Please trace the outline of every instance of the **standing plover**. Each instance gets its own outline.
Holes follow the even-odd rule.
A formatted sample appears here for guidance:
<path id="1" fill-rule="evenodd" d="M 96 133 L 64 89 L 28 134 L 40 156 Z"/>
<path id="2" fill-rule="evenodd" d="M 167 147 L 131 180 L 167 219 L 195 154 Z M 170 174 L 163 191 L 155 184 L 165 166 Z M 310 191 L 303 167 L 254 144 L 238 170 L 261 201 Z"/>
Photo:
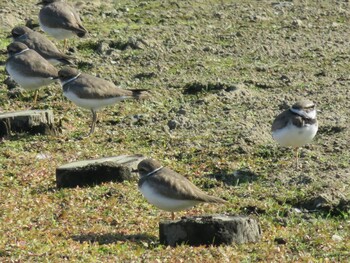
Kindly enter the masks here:
<path id="1" fill-rule="evenodd" d="M 277 116 L 272 125 L 272 135 L 274 140 L 278 142 L 282 146 L 286 147 L 290 146 L 294 148 L 296 157 L 296 164 L 298 168 L 298 148 L 308 143 L 310 143 L 316 134 L 318 129 L 318 123 L 316 117 L 316 110 L 315 105 L 312 101 L 306 100 L 301 100 L 303 101 L 296 102 L 290 109 L 286 110 Z"/>
<path id="2" fill-rule="evenodd" d="M 97 119 L 97 110 L 102 108 L 130 98 L 142 99 L 148 97 L 148 92 L 144 90 L 128 90 L 119 88 L 113 83 L 103 79 L 85 73 L 81 73 L 76 69 L 67 67 L 60 70 L 58 74 L 63 90 L 63 93 L 67 98 L 80 107 L 91 110 L 92 114 L 92 122 L 89 134 L 90 135 L 94 132 Z"/>
<path id="3" fill-rule="evenodd" d="M 34 104 L 36 103 L 37 95 L 37 89 L 43 86 L 49 85 L 50 83 L 54 82 L 58 75 L 58 70 L 52 65 L 44 58 L 35 51 L 27 47 L 24 43 L 18 42 L 14 42 L 7 46 L 9 57 L 6 62 L 5 66 L 7 71 L 13 80 L 26 90 L 35 90 Z"/>
<path id="4" fill-rule="evenodd" d="M 65 49 L 67 44 L 67 38 L 70 38 L 74 36 L 83 37 L 87 34 L 87 30 L 83 26 L 80 18 L 78 14 L 73 7 L 66 3 L 60 0 L 42 0 L 39 4 L 43 5 L 39 13 L 39 22 L 41 29 L 58 40 L 65 39 Z"/>
<path id="5" fill-rule="evenodd" d="M 196 205 L 197 204 L 202 202 L 213 203 L 227 203 L 227 201 L 217 197 L 210 196 L 196 186 L 183 176 L 168 168 L 162 166 L 158 161 L 151 159 L 145 159 L 138 164 L 138 169 L 140 176 L 138 185 L 139 189 L 146 199 L 155 206 L 163 210 L 172 212 L 172 220 L 174 220 L 174 212 L 186 209 Z"/>

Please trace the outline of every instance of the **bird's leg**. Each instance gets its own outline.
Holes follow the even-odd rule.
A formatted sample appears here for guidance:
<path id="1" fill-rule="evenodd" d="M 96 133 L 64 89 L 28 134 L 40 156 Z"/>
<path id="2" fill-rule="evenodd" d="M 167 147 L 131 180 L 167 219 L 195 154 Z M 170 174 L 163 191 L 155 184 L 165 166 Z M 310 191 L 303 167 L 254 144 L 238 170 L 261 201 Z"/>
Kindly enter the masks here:
<path id="1" fill-rule="evenodd" d="M 68 40 L 66 39 L 64 39 L 64 52 L 67 50 Z"/>
<path id="2" fill-rule="evenodd" d="M 35 90 L 34 93 L 34 104 L 33 102 L 34 106 L 35 106 L 37 102 L 38 92 L 38 90 Z"/>
<path id="3" fill-rule="evenodd" d="M 172 213 L 172 219 L 174 222 L 175 218 L 175 213 L 174 212 L 170 212 Z"/>
<path id="4" fill-rule="evenodd" d="M 296 147 L 294 148 L 296 160 L 296 168 L 298 169 L 299 168 L 298 161 L 298 151 L 299 147 Z"/>
<path id="5" fill-rule="evenodd" d="M 86 136 L 89 136 L 94 132 L 96 123 L 97 121 L 97 114 L 95 110 L 93 109 L 91 110 L 92 114 L 92 122 L 90 131 L 88 135 Z"/>

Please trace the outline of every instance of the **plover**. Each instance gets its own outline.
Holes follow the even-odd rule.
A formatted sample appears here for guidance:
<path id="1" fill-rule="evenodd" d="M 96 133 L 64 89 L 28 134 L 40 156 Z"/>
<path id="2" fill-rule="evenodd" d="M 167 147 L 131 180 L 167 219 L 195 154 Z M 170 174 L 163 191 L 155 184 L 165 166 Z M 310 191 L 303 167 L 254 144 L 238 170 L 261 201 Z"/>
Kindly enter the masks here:
<path id="1" fill-rule="evenodd" d="M 58 75 L 63 89 L 63 94 L 70 100 L 78 106 L 84 108 L 91 110 L 92 114 L 92 122 L 89 134 L 90 135 L 94 132 L 97 119 L 97 111 L 102 108 L 130 98 L 142 99 L 148 97 L 148 92 L 144 90 L 129 90 L 118 88 L 114 83 L 85 73 L 80 73 L 77 69 L 66 67 L 59 71 Z"/>
<path id="2" fill-rule="evenodd" d="M 57 47 L 44 35 L 34 31 L 29 28 L 25 26 L 17 26 L 11 30 L 11 35 L 14 41 L 18 41 L 23 43 L 27 45 L 31 49 L 33 49 L 52 64 L 55 65 L 62 64 L 66 65 L 67 64 L 72 64 L 72 57 L 66 55 L 59 51 Z"/>
<path id="3" fill-rule="evenodd" d="M 316 117 L 316 110 L 315 105 L 312 101 L 306 100 L 301 100 L 303 101 L 296 102 L 291 108 L 286 110 L 277 116 L 274 121 L 272 125 L 272 135 L 274 140 L 278 142 L 282 146 L 287 147 L 291 146 L 295 149 L 296 163 L 298 168 L 298 151 L 299 147 L 311 142 L 317 132 L 318 128 L 318 123 Z"/>
<path id="4" fill-rule="evenodd" d="M 72 6 L 60 0 L 42 0 L 39 4 L 43 5 L 39 13 L 39 24 L 43 31 L 59 40 L 65 39 L 65 49 L 67 44 L 66 39 L 70 38 L 74 36 L 83 37 L 87 34 L 87 30 L 83 26 L 80 18 L 78 14 Z"/>
<path id="5" fill-rule="evenodd" d="M 163 166 L 157 161 L 153 159 L 145 159 L 138 164 L 138 170 L 140 177 L 138 184 L 139 189 L 143 195 L 150 203 L 159 208 L 166 211 L 172 212 L 172 220 L 174 220 L 174 212 L 186 209 L 196 205 L 202 202 L 213 203 L 226 203 L 228 202 L 220 198 L 211 196 L 207 194 L 200 189 L 183 176 L 172 170 Z"/>
<path id="6" fill-rule="evenodd" d="M 6 62 L 5 66 L 7 71 L 13 80 L 26 90 L 36 90 L 41 87 L 48 85 L 55 81 L 58 76 L 58 70 L 45 59 L 34 50 L 28 48 L 24 43 L 18 42 L 14 42 L 7 46 L 9 57 Z M 35 93 L 34 102 L 35 104 L 37 97 L 37 91 Z"/>

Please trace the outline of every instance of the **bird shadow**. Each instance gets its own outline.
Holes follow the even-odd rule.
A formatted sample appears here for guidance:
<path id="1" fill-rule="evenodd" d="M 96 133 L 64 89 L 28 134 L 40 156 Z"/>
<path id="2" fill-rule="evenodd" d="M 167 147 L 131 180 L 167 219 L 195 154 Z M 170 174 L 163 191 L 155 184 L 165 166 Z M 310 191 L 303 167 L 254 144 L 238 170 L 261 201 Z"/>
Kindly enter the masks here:
<path id="1" fill-rule="evenodd" d="M 228 185 L 235 186 L 246 183 L 251 183 L 254 181 L 258 180 L 258 175 L 252 171 L 248 168 L 243 168 L 233 171 L 224 170 L 216 171 L 208 175 L 209 178 L 213 178 L 217 180 L 217 181 L 221 181 L 225 184 Z"/>
<path id="2" fill-rule="evenodd" d="M 145 242 L 150 243 L 154 243 L 158 242 L 158 241 L 157 237 L 150 235 L 146 233 L 141 233 L 128 235 L 121 233 L 110 233 L 102 234 L 90 233 L 86 233 L 88 234 L 77 235 L 71 236 L 72 240 L 82 243 L 86 242 L 93 243 L 98 243 L 99 245 L 110 244 L 116 243 L 122 241 L 129 241 L 140 244 Z"/>

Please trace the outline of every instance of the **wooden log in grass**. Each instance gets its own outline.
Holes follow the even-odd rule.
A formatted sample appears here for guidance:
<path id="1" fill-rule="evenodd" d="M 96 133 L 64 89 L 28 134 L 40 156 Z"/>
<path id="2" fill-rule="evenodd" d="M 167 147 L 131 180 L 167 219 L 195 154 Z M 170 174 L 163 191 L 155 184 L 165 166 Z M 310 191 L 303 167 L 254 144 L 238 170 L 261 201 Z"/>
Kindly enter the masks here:
<path id="1" fill-rule="evenodd" d="M 57 133 L 56 127 L 55 129 L 53 112 L 50 110 L 27 110 L 25 111 L 21 111 L 5 113 L 0 113 L 0 138 L 10 136 L 11 134 L 24 133 L 34 134 L 53 135 Z"/>
<path id="2" fill-rule="evenodd" d="M 137 164 L 145 158 L 141 155 L 120 155 L 122 156 L 109 157 L 97 159 L 79 161 L 66 164 L 56 168 L 56 183 L 58 188 L 76 187 L 78 186 L 82 187 L 91 186 L 107 182 L 111 182 L 134 181 L 138 180 L 139 176 L 137 170 Z"/>
<path id="3" fill-rule="evenodd" d="M 174 246 L 184 244 L 193 246 L 208 245 L 230 245 L 234 243 L 240 244 L 245 243 L 255 243 L 260 241 L 261 237 L 261 230 L 257 220 L 249 217 L 220 215 L 215 215 L 211 216 L 184 217 L 180 220 L 176 221 L 164 221 L 159 223 L 159 229 L 160 243 L 164 245 Z"/>

